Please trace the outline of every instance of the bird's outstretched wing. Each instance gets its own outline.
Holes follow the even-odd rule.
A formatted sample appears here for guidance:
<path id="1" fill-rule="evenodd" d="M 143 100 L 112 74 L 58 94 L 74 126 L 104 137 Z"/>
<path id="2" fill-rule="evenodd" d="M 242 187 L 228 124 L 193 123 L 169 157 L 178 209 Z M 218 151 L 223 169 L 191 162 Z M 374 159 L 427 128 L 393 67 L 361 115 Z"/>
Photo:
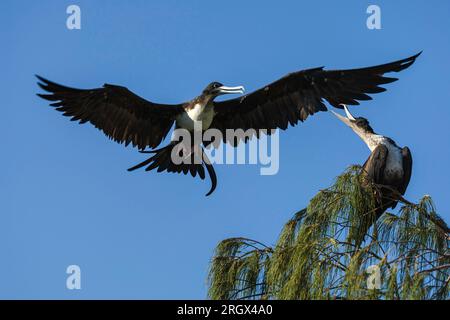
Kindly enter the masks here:
<path id="1" fill-rule="evenodd" d="M 124 87 L 106 84 L 102 88 L 88 89 L 78 89 L 66 87 L 37 76 L 39 80 L 38 85 L 49 94 L 38 94 L 41 98 L 54 102 L 49 105 L 56 107 L 56 110 L 63 112 L 63 115 L 70 117 L 72 121 L 79 121 L 80 124 L 89 122 L 102 131 L 110 138 L 119 143 L 131 144 L 141 149 L 157 147 L 169 132 L 174 122 L 176 115 L 183 111 L 182 105 L 167 105 L 154 103 L 141 98 Z"/>
<path id="2" fill-rule="evenodd" d="M 399 79 L 384 76 L 385 73 L 401 71 L 411 66 L 420 53 L 408 58 L 381 65 L 366 68 L 343 70 L 325 70 L 321 67 L 292 73 L 258 90 L 238 98 L 219 102 L 215 102 L 215 117 L 210 127 L 221 130 L 225 140 L 225 129 L 241 129 L 245 131 L 249 129 L 280 129 L 285 130 L 289 125 L 294 126 L 300 121 L 306 120 L 308 116 L 320 111 L 326 111 L 325 100 L 333 106 L 342 109 L 341 104 L 352 105 L 358 105 L 360 101 L 373 99 L 368 95 L 382 92 L 386 90 L 381 85 L 393 82 Z"/>

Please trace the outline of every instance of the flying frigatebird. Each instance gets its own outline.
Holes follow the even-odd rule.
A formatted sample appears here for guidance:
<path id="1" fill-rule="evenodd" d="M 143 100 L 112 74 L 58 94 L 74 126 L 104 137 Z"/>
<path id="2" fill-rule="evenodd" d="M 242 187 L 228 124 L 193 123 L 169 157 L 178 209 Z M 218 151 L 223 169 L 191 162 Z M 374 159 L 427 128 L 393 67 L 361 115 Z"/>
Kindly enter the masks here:
<path id="1" fill-rule="evenodd" d="M 370 125 L 368 120 L 362 117 L 355 118 L 349 111 L 347 106 L 343 105 L 346 115 L 346 117 L 332 111 L 337 117 L 354 131 L 365 143 L 372 152 L 362 167 L 363 184 L 372 183 L 378 186 L 376 197 L 376 209 L 372 219 L 361 219 L 367 222 L 362 226 L 365 231 L 360 234 L 365 235 L 370 226 L 375 223 L 388 208 L 395 208 L 399 199 L 399 195 L 404 195 L 409 184 L 412 172 L 412 156 L 408 147 L 399 147 L 393 139 L 382 135 L 376 134 Z M 358 247 L 362 239 L 356 243 Z"/>
<path id="2" fill-rule="evenodd" d="M 199 145 L 201 160 L 176 163 L 171 159 L 171 154 L 176 144 L 173 140 L 166 146 L 158 150 L 144 151 L 145 148 L 154 149 L 162 142 L 175 123 L 175 128 L 183 128 L 193 132 L 195 123 L 201 121 L 202 131 L 213 127 L 222 133 L 224 142 L 236 146 L 239 141 L 226 139 L 226 129 L 242 130 L 255 129 L 258 136 L 259 130 L 286 129 L 289 125 L 295 126 L 299 121 L 303 122 L 309 116 L 321 111 L 327 111 L 325 100 L 333 107 L 342 109 L 342 104 L 358 105 L 360 101 L 373 99 L 367 94 L 379 93 L 387 90 L 379 86 L 398 80 L 394 78 L 383 76 L 387 73 L 401 71 L 413 64 L 420 53 L 405 59 L 372 67 L 343 70 L 326 70 L 322 67 L 293 72 L 274 82 L 260 89 L 237 98 L 223 101 L 213 101 L 219 95 L 243 93 L 243 86 L 227 87 L 218 82 L 211 82 L 199 96 L 187 102 L 173 105 L 156 103 L 143 99 L 122 86 L 107 84 L 100 88 L 90 89 L 76 89 L 60 85 L 38 76 L 40 87 L 49 93 L 37 95 L 52 102 L 50 105 L 80 124 L 89 122 L 102 131 L 110 138 L 125 145 L 132 144 L 142 152 L 155 154 L 147 160 L 129 169 L 130 171 L 145 166 L 147 171 L 155 169 L 159 172 L 166 171 L 186 174 L 190 172 L 193 177 L 198 174 L 201 179 L 205 178 L 204 163 L 213 184 L 207 196 L 215 190 L 217 178 L 211 163 Z M 185 157 L 198 157 L 197 152 L 185 155 Z"/>

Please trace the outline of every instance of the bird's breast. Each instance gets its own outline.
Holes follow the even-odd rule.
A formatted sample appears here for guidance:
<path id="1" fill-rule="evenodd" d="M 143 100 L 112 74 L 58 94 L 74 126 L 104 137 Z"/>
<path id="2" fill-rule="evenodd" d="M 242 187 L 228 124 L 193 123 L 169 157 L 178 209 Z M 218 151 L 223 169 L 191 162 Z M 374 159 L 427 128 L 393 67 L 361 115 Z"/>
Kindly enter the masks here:
<path id="1" fill-rule="evenodd" d="M 179 115 L 176 120 L 178 126 L 193 132 L 195 124 L 196 122 L 199 126 L 201 123 L 202 130 L 208 129 L 212 122 L 214 117 L 214 109 L 212 104 L 208 104 L 204 105 L 200 103 L 197 103 L 191 107 L 185 109 L 184 112 Z"/>
<path id="2" fill-rule="evenodd" d="M 398 147 L 394 146 L 391 144 L 387 144 L 388 152 L 387 162 L 386 160 L 385 174 L 388 181 L 389 180 L 402 179 L 404 173 L 403 168 L 403 157 L 401 151 Z"/>

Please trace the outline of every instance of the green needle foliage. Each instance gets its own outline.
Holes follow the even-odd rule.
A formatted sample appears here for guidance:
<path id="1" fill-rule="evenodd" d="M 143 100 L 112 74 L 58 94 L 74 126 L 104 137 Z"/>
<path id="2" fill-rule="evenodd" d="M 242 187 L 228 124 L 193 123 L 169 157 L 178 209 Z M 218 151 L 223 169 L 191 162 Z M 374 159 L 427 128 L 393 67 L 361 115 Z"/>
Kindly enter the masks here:
<path id="1" fill-rule="evenodd" d="M 376 198 L 381 186 L 369 184 L 361 179 L 361 167 L 353 166 L 336 179 L 335 184 L 328 189 L 320 191 L 310 202 L 307 208 L 298 212 L 285 225 L 276 244 L 272 248 L 252 239 L 240 238 L 225 239 L 218 244 L 210 267 L 208 296 L 212 299 L 448 299 L 450 295 L 450 242 L 449 229 L 445 223 L 436 213 L 431 198 L 425 195 L 416 205 L 401 197 L 397 215 L 387 212 L 375 223 Z"/>

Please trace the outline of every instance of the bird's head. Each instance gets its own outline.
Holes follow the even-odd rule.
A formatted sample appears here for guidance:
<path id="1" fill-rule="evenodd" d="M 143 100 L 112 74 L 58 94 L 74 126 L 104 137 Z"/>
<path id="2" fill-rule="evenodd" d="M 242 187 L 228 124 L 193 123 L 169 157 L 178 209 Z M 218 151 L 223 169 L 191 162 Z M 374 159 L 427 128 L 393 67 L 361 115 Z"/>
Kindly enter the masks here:
<path id="1" fill-rule="evenodd" d="M 203 91 L 203 95 L 205 95 L 210 96 L 214 98 L 220 95 L 229 94 L 243 94 L 245 90 L 243 86 L 239 86 L 231 87 L 225 86 L 222 84 L 218 82 L 211 82 Z"/>
<path id="2" fill-rule="evenodd" d="M 346 117 L 340 115 L 332 110 L 331 111 L 337 118 L 343 122 L 348 126 L 354 131 L 359 134 L 359 133 L 364 134 L 374 134 L 374 132 L 367 119 L 362 117 L 358 117 L 356 118 L 351 114 L 346 105 L 343 105 L 346 115 Z"/>
<path id="3" fill-rule="evenodd" d="M 355 118 L 348 109 L 346 105 L 343 105 L 344 111 L 345 109 L 346 116 L 343 116 L 337 113 L 332 110 L 331 111 L 337 118 L 343 122 L 348 126 L 369 145 L 372 136 L 375 135 L 374 131 L 370 125 L 368 120 L 366 118 L 360 117 Z"/>

